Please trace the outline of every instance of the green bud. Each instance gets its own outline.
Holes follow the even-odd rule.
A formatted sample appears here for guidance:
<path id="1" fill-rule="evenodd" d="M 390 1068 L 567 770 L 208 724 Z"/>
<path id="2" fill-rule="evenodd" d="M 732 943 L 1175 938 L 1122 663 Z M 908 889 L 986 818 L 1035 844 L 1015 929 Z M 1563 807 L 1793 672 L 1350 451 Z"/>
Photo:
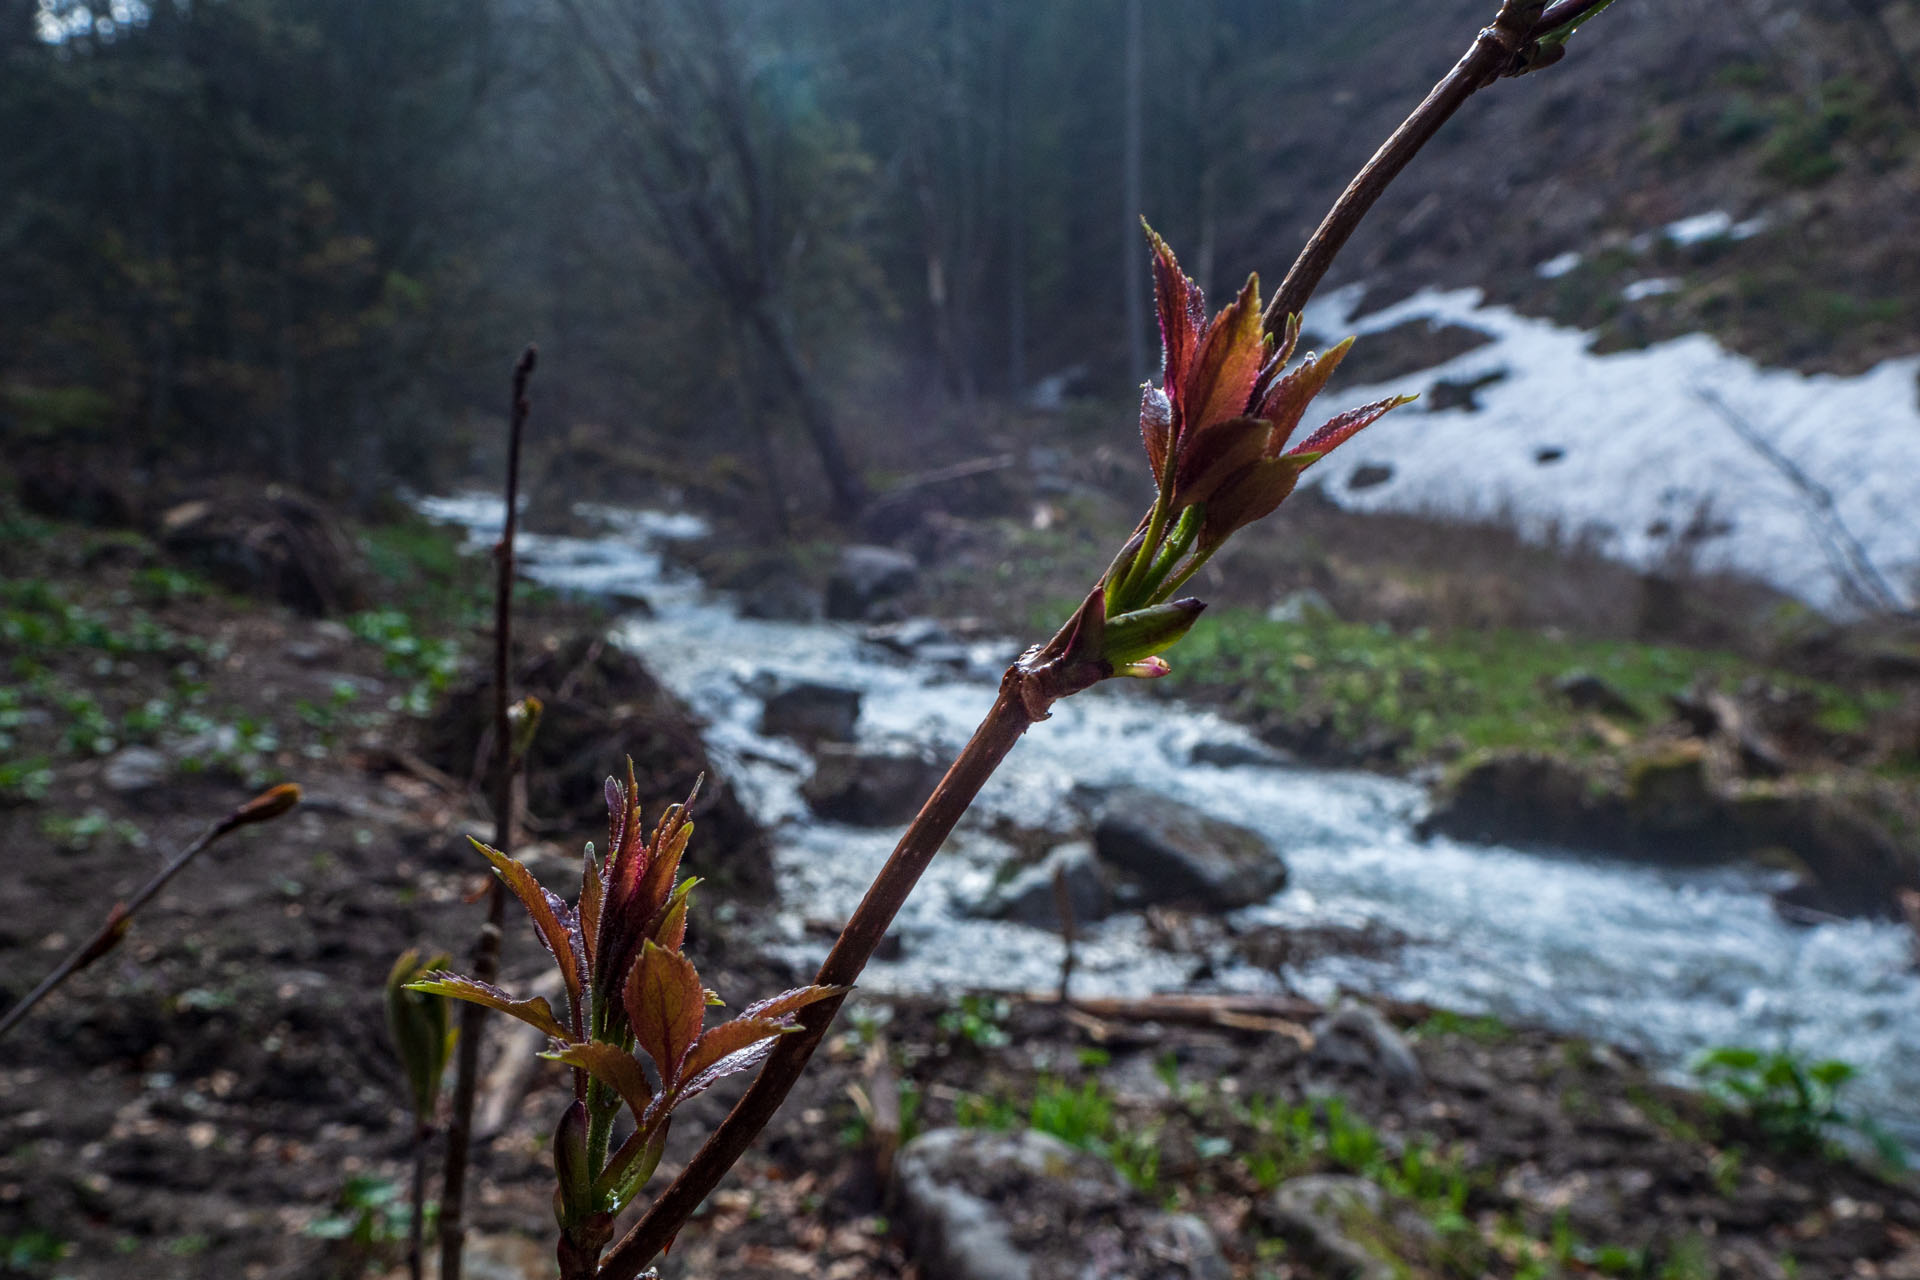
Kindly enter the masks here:
<path id="1" fill-rule="evenodd" d="M 517 701 L 509 708 L 508 717 L 510 732 L 511 758 L 517 761 L 523 758 L 530 747 L 538 728 L 544 707 L 540 699 L 533 696 L 527 696 Z"/>
<path id="2" fill-rule="evenodd" d="M 1163 652 L 1178 642 L 1192 627 L 1207 605 L 1196 598 L 1186 598 L 1116 616 L 1106 622 L 1101 656 L 1116 669 L 1125 668 Z"/>
<path id="3" fill-rule="evenodd" d="M 589 1158 L 589 1124 L 587 1108 L 583 1101 L 576 1099 L 570 1103 L 556 1128 L 553 1149 L 557 1185 L 555 1196 L 556 1218 L 563 1229 L 582 1222 L 595 1212 L 594 1180 Z"/>
<path id="4" fill-rule="evenodd" d="M 436 1108 L 441 1082 L 456 1033 L 450 1023 L 448 1001 L 442 996 L 407 988 L 426 973 L 445 968 L 452 960 L 445 952 L 422 963 L 419 949 L 410 949 L 397 958 L 385 985 L 385 1006 L 389 1032 L 407 1080 L 409 1097 L 418 1121 L 430 1122 Z"/>

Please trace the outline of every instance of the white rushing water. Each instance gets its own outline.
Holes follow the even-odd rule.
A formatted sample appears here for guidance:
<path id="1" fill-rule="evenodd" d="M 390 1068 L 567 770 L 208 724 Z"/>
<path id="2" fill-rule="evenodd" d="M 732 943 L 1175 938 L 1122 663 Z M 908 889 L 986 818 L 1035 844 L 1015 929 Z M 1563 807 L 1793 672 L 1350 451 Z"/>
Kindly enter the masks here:
<path id="1" fill-rule="evenodd" d="M 1310 473 L 1342 505 L 1474 516 L 1513 516 L 1527 532 L 1598 533 L 1606 551 L 1641 566 L 1655 563 L 1703 506 L 1728 531 L 1701 547 L 1700 566 L 1741 569 L 1823 608 L 1846 605 L 1831 552 L 1832 520 L 1728 421 L 1729 413 L 1832 496 L 1833 514 L 1857 540 L 1899 598 L 1912 604 L 1920 568 L 1920 355 L 1888 360 L 1856 378 L 1763 369 L 1699 333 L 1601 357 L 1590 354 L 1591 335 L 1483 303 L 1480 290 L 1425 291 L 1355 321 L 1348 318 L 1362 291 L 1350 287 L 1311 304 L 1304 327 L 1319 334 L 1375 333 L 1408 321 L 1463 325 L 1489 335 L 1493 341 L 1426 371 L 1342 396 L 1353 403 L 1426 388 L 1439 378 L 1462 383 L 1501 374 L 1475 393 L 1480 407 L 1429 412 L 1418 402 L 1387 416 Z M 1362 466 L 1391 468 L 1386 482 L 1351 490 L 1347 480 Z M 1660 281 L 1640 281 L 1641 294 L 1657 291 Z M 1564 263 L 1555 259 L 1541 268 L 1556 275 Z"/>
<path id="2" fill-rule="evenodd" d="M 1329 958 L 1287 975 L 1299 989 L 1324 998 L 1346 987 L 1576 1030 L 1640 1048 L 1673 1065 L 1706 1047 L 1735 1043 L 1845 1057 L 1863 1069 L 1859 1097 L 1909 1133 L 1920 1129 L 1920 994 L 1903 929 L 1866 920 L 1793 928 L 1774 915 L 1760 874 L 1738 870 L 1670 871 L 1594 858 L 1552 857 L 1413 835 L 1424 795 L 1409 783 L 1363 774 L 1291 767 L 1211 767 L 1188 763 L 1196 741 L 1247 741 L 1245 731 L 1210 714 L 1105 685 L 1064 703 L 1021 742 L 911 900 L 901 919 L 902 958 L 870 967 L 864 984 L 883 989 L 1047 988 L 1055 981 L 1063 944 L 1051 932 L 964 916 L 1009 852 L 980 829 L 998 813 L 1034 827 L 1066 822 L 1065 796 L 1075 782 L 1143 784 L 1215 816 L 1256 827 L 1286 856 L 1291 884 L 1272 901 L 1237 914 L 1238 923 L 1380 925 L 1409 939 L 1383 956 Z M 752 621 L 694 580 L 663 569 L 659 540 L 698 535 L 700 522 L 684 515 L 606 512 L 619 531 L 600 540 L 526 536 L 519 552 L 528 575 L 558 588 L 645 596 L 653 614 L 623 618 L 613 633 L 701 715 L 716 762 L 774 834 L 782 902 L 778 944 L 807 965 L 824 955 L 826 941 L 805 931 L 805 919 L 844 919 L 899 834 L 814 821 L 797 792 L 811 765 L 804 751 L 756 730 L 766 688 L 807 679 L 861 690 L 860 739 L 902 735 L 955 750 L 990 704 L 1011 645 L 977 645 L 962 670 L 903 657 L 869 642 L 855 625 Z M 1139 992 L 1182 988 L 1193 961 L 1149 948 L 1138 916 L 1120 916 L 1087 930 L 1075 991 Z M 428 513 L 468 525 L 481 543 L 498 536 L 498 499 L 428 499 Z M 1216 973 L 1213 984 L 1247 991 L 1276 989 L 1276 975 L 1241 966 Z"/>

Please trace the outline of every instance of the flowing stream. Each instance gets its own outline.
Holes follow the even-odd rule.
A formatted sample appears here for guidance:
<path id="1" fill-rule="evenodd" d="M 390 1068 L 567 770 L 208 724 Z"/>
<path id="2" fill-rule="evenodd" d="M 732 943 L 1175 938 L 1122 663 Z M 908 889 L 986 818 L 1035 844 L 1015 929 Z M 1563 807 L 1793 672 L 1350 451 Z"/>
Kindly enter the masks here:
<path id="1" fill-rule="evenodd" d="M 1236 913 L 1235 923 L 1376 925 L 1407 940 L 1382 954 L 1330 956 L 1285 974 L 1295 988 L 1324 999 L 1343 989 L 1374 992 L 1585 1033 L 1638 1048 L 1675 1067 L 1703 1048 L 1734 1043 L 1847 1058 L 1862 1070 L 1855 1096 L 1910 1142 L 1920 1135 L 1920 990 L 1903 928 L 1865 920 L 1796 928 L 1773 914 L 1763 873 L 1739 869 L 1676 871 L 1596 858 L 1544 855 L 1414 836 L 1425 795 L 1408 782 L 1308 767 L 1208 766 L 1189 762 L 1194 743 L 1248 741 L 1245 731 L 1207 712 L 1135 694 L 1118 680 L 1063 703 L 1019 744 L 901 914 L 901 957 L 871 966 L 864 984 L 883 989 L 1049 988 L 1056 981 L 1063 943 L 1051 932 L 966 916 L 1011 850 L 986 831 L 996 814 L 1030 827 L 1070 825 L 1065 797 L 1075 783 L 1136 783 L 1264 833 L 1285 856 L 1292 879 L 1272 901 Z M 652 612 L 621 617 L 613 632 L 706 720 L 708 747 L 749 806 L 774 832 L 782 903 L 772 943 L 807 965 L 824 956 L 827 940 L 807 921 L 844 919 L 899 834 L 815 821 L 797 792 L 812 763 L 796 745 L 757 732 L 763 695 L 770 686 L 809 680 L 860 689 L 859 739 L 906 736 L 954 752 L 990 704 L 1014 644 L 945 645 L 920 657 L 876 645 L 856 625 L 743 619 L 729 599 L 664 566 L 662 541 L 701 535 L 700 521 L 684 514 L 601 512 L 615 531 L 599 539 L 524 536 L 519 555 L 529 577 L 564 591 L 644 596 Z M 1195 960 L 1151 948 L 1140 916 L 1122 915 L 1091 927 L 1081 947 L 1075 991 L 1134 993 L 1187 987 Z M 426 499 L 428 514 L 467 526 L 481 544 L 498 537 L 497 497 Z M 1277 975 L 1245 965 L 1216 970 L 1212 987 L 1253 991 L 1277 989 Z"/>

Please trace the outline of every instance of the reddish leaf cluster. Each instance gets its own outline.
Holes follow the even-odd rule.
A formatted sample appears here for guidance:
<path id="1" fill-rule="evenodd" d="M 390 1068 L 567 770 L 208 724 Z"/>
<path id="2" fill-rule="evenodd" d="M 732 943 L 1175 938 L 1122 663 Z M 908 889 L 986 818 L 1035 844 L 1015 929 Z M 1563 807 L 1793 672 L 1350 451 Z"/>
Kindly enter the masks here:
<path id="1" fill-rule="evenodd" d="M 563 1190 L 562 1226 L 619 1211 L 657 1165 L 672 1110 L 725 1076 L 760 1064 L 778 1036 L 799 1029 L 794 1015 L 809 1004 L 840 994 L 845 988 L 803 987 L 747 1006 L 739 1017 L 708 1028 L 705 1010 L 719 999 L 703 987 L 694 965 L 683 954 L 689 896 L 698 879 L 677 877 L 692 826 L 688 816 L 694 797 L 665 811 L 645 839 L 630 761 L 627 781 L 607 780 L 610 848 L 604 861 L 586 849 L 580 895 L 573 906 L 541 886 L 525 865 L 477 841 L 473 842 L 524 907 L 559 968 L 568 1002 L 564 1018 L 543 998 L 518 999 L 497 987 L 443 971 L 429 974 L 409 987 L 491 1007 L 538 1028 L 557 1042 L 549 1056 L 576 1068 L 576 1104 L 563 1119 L 559 1138 L 581 1128 L 581 1140 L 558 1143 L 556 1154 Z M 599 1169 L 587 1155 L 622 1104 L 633 1113 L 634 1130 Z"/>
<path id="2" fill-rule="evenodd" d="M 1266 331 L 1257 277 L 1250 277 L 1235 301 L 1207 322 L 1203 292 L 1182 270 L 1167 243 L 1149 230 L 1164 357 L 1162 385 L 1144 390 L 1140 424 L 1148 458 L 1168 511 L 1175 516 L 1194 506 L 1203 508 L 1197 541 L 1203 551 L 1221 544 L 1233 531 L 1272 512 L 1289 495 L 1305 468 L 1409 397 L 1392 397 L 1340 413 L 1300 442 L 1288 447 L 1309 403 L 1322 390 L 1352 344 L 1351 337 L 1322 355 L 1309 353 L 1298 367 L 1285 371 L 1299 338 L 1299 316 L 1287 317 L 1278 340 Z"/>

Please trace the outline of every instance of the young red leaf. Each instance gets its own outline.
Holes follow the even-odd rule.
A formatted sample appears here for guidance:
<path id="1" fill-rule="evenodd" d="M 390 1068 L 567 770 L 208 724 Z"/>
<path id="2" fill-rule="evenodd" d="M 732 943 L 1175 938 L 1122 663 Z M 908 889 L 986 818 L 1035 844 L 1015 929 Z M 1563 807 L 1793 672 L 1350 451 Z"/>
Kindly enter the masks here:
<path id="1" fill-rule="evenodd" d="M 1261 399 L 1255 415 L 1270 422 L 1271 433 L 1266 452 L 1268 457 L 1278 456 L 1297 426 L 1308 404 L 1318 395 L 1351 348 L 1354 339 L 1350 337 L 1321 356 L 1309 353 L 1300 366 L 1272 385 Z"/>
<path id="2" fill-rule="evenodd" d="M 588 842 L 583 855 L 582 884 L 578 907 L 579 932 L 590 967 L 597 954 L 603 904 L 605 895 L 604 871 L 596 858 L 592 844 Z"/>
<path id="3" fill-rule="evenodd" d="M 821 1001 L 845 995 L 852 988 L 844 985 L 813 985 L 789 990 L 750 1004 L 741 1010 L 740 1018 L 780 1018 L 789 1016 L 808 1006 Z"/>
<path id="4" fill-rule="evenodd" d="M 1248 466 L 1232 481 L 1221 488 L 1206 506 L 1198 543 L 1204 548 L 1216 546 L 1238 529 L 1269 514 L 1288 497 L 1296 485 L 1300 474 L 1312 460 L 1289 456 L 1275 459 L 1260 459 Z"/>
<path id="5" fill-rule="evenodd" d="M 1274 348 L 1256 383 L 1255 397 L 1261 397 L 1261 389 L 1267 387 L 1282 371 L 1295 352 L 1301 331 L 1302 320 L 1299 312 L 1286 317 Z"/>
<path id="6" fill-rule="evenodd" d="M 1172 506 L 1175 511 L 1208 501 L 1218 488 L 1246 466 L 1261 457 L 1268 438 L 1267 424 L 1258 418 L 1237 417 L 1208 425 L 1191 436 L 1183 443 L 1177 467 Z"/>
<path id="7" fill-rule="evenodd" d="M 690 877 L 677 887 L 660 914 L 660 921 L 650 932 L 651 940 L 667 950 L 678 952 L 682 949 L 686 932 L 689 897 L 692 889 L 701 882 L 698 877 Z"/>
<path id="8" fill-rule="evenodd" d="M 1155 483 L 1159 485 L 1164 482 L 1168 452 L 1171 446 L 1173 427 L 1173 412 L 1172 403 L 1165 392 L 1159 388 L 1148 386 L 1143 388 L 1140 418 L 1141 433 Z"/>
<path id="9" fill-rule="evenodd" d="M 684 852 L 693 829 L 693 824 L 682 816 L 675 825 L 656 831 L 650 863 L 633 899 L 624 909 L 634 912 L 640 923 L 649 925 L 666 904 L 672 890 Z M 688 810 L 681 807 L 677 812 L 683 816 Z"/>
<path id="10" fill-rule="evenodd" d="M 582 987 L 585 980 L 584 953 L 574 935 L 570 909 L 559 899 L 545 890 L 523 864 L 477 840 L 472 840 L 473 845 L 493 864 L 503 881 L 525 907 L 544 943 L 559 965 L 576 1021 L 581 1010 Z"/>
<path id="11" fill-rule="evenodd" d="M 1255 381 L 1269 354 L 1260 316 L 1258 277 L 1249 280 L 1233 304 L 1223 310 L 1208 327 L 1185 386 L 1174 393 L 1178 416 L 1178 446 L 1212 423 L 1244 414 Z"/>
<path id="12" fill-rule="evenodd" d="M 1147 232 L 1153 257 L 1153 274 L 1163 346 L 1163 385 L 1170 395 L 1183 385 L 1194 355 L 1200 326 L 1204 319 L 1204 299 L 1201 292 L 1181 270 L 1172 250 L 1149 226 Z"/>
<path id="13" fill-rule="evenodd" d="M 648 849 L 643 840 L 632 761 L 627 760 L 627 781 L 624 787 L 614 785 L 620 799 L 620 814 L 617 825 L 619 834 L 608 855 L 607 892 L 607 908 L 602 928 L 611 930 L 617 927 L 624 907 L 631 902 L 648 867 Z"/>
<path id="14" fill-rule="evenodd" d="M 405 989 L 441 995 L 482 1005 L 517 1018 L 557 1040 L 570 1041 L 573 1035 L 561 1026 L 546 999 L 541 997 L 517 1000 L 500 988 L 455 974 L 437 971 L 407 985 Z"/>
<path id="15" fill-rule="evenodd" d="M 631 973 L 623 993 L 629 1020 L 638 1044 L 654 1060 L 664 1090 L 672 1092 L 679 1079 L 681 1060 L 700 1034 L 704 1020 L 705 994 L 694 965 L 682 956 L 650 941 L 643 943 L 640 960 Z"/>
<path id="16" fill-rule="evenodd" d="M 1398 395 L 1345 411 L 1331 419 L 1288 453 L 1289 458 L 1310 456 L 1313 461 L 1318 459 L 1393 409 L 1416 398 L 1409 395 Z"/>
<path id="17" fill-rule="evenodd" d="M 676 1094 L 675 1101 L 676 1105 L 698 1096 L 722 1078 L 757 1067 L 770 1055 L 776 1043 L 776 1039 L 767 1039 L 752 1044 L 719 1060 L 699 1073 L 690 1075 L 684 1080 Z"/>
<path id="18" fill-rule="evenodd" d="M 708 1030 L 700 1036 L 683 1064 L 683 1073 L 689 1080 L 726 1058 L 758 1043 L 798 1029 L 797 1025 L 788 1020 L 763 1017 L 742 1016 Z"/>
<path id="19" fill-rule="evenodd" d="M 600 1042 L 572 1044 L 545 1056 L 583 1070 L 615 1090 L 638 1121 L 646 1113 L 654 1099 L 654 1092 L 639 1061 L 631 1054 L 616 1046 Z"/>

